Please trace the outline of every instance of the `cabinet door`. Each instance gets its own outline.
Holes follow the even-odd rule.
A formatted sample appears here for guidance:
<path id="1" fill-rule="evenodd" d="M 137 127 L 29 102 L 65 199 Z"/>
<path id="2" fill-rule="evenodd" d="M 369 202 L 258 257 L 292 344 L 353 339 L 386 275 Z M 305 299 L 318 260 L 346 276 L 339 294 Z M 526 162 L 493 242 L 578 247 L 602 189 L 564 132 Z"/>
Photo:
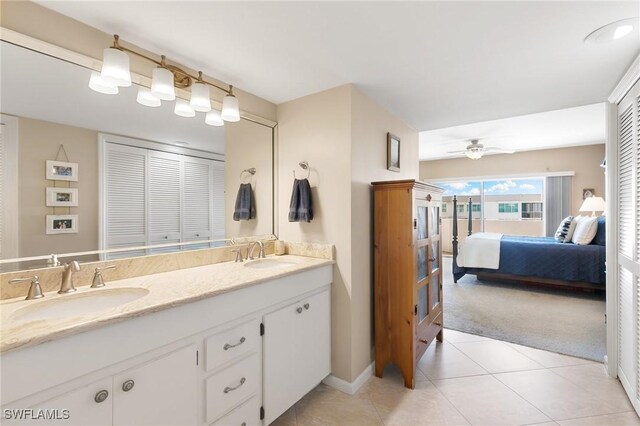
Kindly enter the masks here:
<path id="1" fill-rule="evenodd" d="M 303 310 L 296 323 L 296 333 L 295 338 L 298 352 L 296 367 L 298 393 L 300 397 L 309 392 L 331 373 L 330 338 L 331 321 L 330 316 L 330 292 L 327 290 L 301 301 L 300 304 Z"/>
<path id="2" fill-rule="evenodd" d="M 265 424 L 269 424 L 283 413 L 298 400 L 296 381 L 297 381 L 296 363 L 300 362 L 298 358 L 299 345 L 296 341 L 297 333 L 297 323 L 301 314 L 296 310 L 302 307 L 298 304 L 292 304 L 264 316 L 263 321 L 265 328 L 265 333 L 263 343 L 263 400 L 265 411 Z"/>
<path id="3" fill-rule="evenodd" d="M 171 353 L 151 362 L 114 376 L 113 381 L 114 396 L 113 403 L 113 425 L 192 425 L 197 423 L 197 405 L 198 401 L 197 382 L 196 345 L 192 345 Z M 126 385 L 133 385 L 129 389 Z"/>
<path id="4" fill-rule="evenodd" d="M 149 151 L 148 158 L 149 163 L 148 186 L 148 208 L 149 240 L 151 244 L 158 244 L 174 242 L 180 242 L 181 236 L 181 199 L 182 161 L 179 155 L 162 152 Z M 157 249 L 151 252 L 165 252 L 169 249 Z M 180 250 L 177 246 L 170 251 Z"/>
<path id="5" fill-rule="evenodd" d="M 415 217 L 416 223 L 414 231 L 416 256 L 416 277 L 414 285 L 415 299 L 415 305 L 414 312 L 417 316 L 416 327 L 420 328 L 420 326 L 428 317 L 431 310 L 429 303 L 428 287 L 429 281 L 429 239 L 431 231 L 430 222 L 430 206 L 425 194 L 416 192 L 415 207 Z"/>
<path id="6" fill-rule="evenodd" d="M 211 160 L 185 157 L 184 160 L 184 181 L 182 194 L 184 203 L 183 214 L 183 240 L 188 241 L 207 240 L 211 238 L 212 218 L 211 212 L 213 191 L 212 188 L 213 181 Z M 188 246 L 192 248 L 196 246 Z"/>
<path id="7" fill-rule="evenodd" d="M 112 424 L 112 398 L 111 377 L 66 393 L 38 404 L 28 407 L 34 410 L 45 410 L 49 414 L 55 414 L 58 420 L 52 420 L 51 423 L 68 426 L 99 426 Z M 5 406 L 3 412 L 2 425 L 40 425 L 48 423 L 42 419 L 35 419 L 25 420 L 13 419 L 18 414 L 10 411 L 13 415 L 9 418 L 6 411 L 18 407 Z"/>

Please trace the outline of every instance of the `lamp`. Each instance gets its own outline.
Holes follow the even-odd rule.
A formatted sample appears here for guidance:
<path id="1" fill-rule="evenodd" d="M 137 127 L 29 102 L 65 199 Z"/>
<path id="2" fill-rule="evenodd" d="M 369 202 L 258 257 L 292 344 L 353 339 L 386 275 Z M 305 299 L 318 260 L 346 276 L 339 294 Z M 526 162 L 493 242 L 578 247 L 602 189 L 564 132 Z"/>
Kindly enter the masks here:
<path id="1" fill-rule="evenodd" d="M 224 122 L 219 111 L 213 109 L 207 113 L 205 118 L 205 122 L 207 125 L 216 126 L 223 126 Z"/>
<path id="2" fill-rule="evenodd" d="M 223 125 L 225 121 L 235 122 L 240 120 L 239 102 L 233 93 L 233 86 L 229 85 L 228 89 L 222 86 L 204 80 L 201 71 L 196 77 L 177 66 L 166 63 L 166 58 L 163 54 L 159 61 L 136 51 L 119 45 L 119 35 L 114 35 L 113 45 L 103 50 L 103 65 L 100 73 L 92 72 L 89 84 L 91 89 L 100 93 L 111 94 L 118 94 L 118 87 L 131 87 L 130 62 L 127 52 L 159 65 L 152 73 L 152 81 L 150 90 L 143 87 L 138 89 L 137 102 L 145 106 L 156 107 L 161 105 L 161 100 L 171 101 L 176 100 L 176 87 L 183 89 L 191 88 L 191 97 L 189 103 L 182 100 L 176 101 L 174 112 L 180 116 L 193 117 L 196 111 L 208 113 L 205 118 L 205 124 L 217 126 Z M 211 112 L 210 87 L 213 87 L 225 93 L 222 103 L 222 111 Z"/>
<path id="3" fill-rule="evenodd" d="M 101 74 L 96 71 L 92 71 L 89 83 L 89 87 L 93 90 L 100 93 L 105 94 L 118 94 L 119 92 L 118 86 L 110 82 L 104 80 L 101 76 Z"/>
<path id="4" fill-rule="evenodd" d="M 599 197 L 592 196 L 586 198 L 578 211 L 583 212 L 587 212 L 592 211 L 592 217 L 596 216 L 595 212 L 600 211 L 604 212 L 606 209 L 606 204 L 603 198 Z"/>
<path id="5" fill-rule="evenodd" d="M 479 159 L 483 156 L 484 152 L 484 148 L 476 147 L 471 147 L 473 148 L 469 148 L 465 151 L 465 155 L 469 158 L 475 160 Z"/>

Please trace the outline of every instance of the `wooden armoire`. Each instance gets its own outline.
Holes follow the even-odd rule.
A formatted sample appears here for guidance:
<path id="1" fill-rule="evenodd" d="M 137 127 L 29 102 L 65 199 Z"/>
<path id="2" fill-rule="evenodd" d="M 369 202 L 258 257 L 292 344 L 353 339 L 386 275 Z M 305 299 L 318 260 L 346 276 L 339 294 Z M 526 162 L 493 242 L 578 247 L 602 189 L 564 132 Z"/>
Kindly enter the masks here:
<path id="1" fill-rule="evenodd" d="M 415 388 L 415 371 L 418 361 L 435 337 L 442 342 L 443 332 L 441 214 L 443 189 L 414 180 L 400 180 L 398 181 L 373 182 L 374 240 L 374 305 L 375 327 L 375 375 L 381 378 L 384 367 L 389 363 L 395 363 L 401 370 L 406 388 Z"/>

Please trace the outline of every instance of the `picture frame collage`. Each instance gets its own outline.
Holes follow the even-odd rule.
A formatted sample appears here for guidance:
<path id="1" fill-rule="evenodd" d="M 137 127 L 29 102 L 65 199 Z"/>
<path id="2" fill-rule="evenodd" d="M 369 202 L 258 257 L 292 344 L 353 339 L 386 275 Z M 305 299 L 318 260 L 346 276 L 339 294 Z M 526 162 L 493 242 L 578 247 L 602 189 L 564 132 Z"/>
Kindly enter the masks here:
<path id="1" fill-rule="evenodd" d="M 78 188 L 49 186 L 46 189 L 46 194 L 45 203 L 47 207 L 53 207 L 55 212 L 55 207 L 78 207 L 79 203 L 79 199 Z M 79 164 L 75 163 L 52 160 L 46 160 L 46 179 L 53 181 L 77 182 L 78 178 Z M 78 215 L 70 214 L 62 215 L 56 214 L 46 215 L 46 234 L 67 234 L 78 233 Z"/>

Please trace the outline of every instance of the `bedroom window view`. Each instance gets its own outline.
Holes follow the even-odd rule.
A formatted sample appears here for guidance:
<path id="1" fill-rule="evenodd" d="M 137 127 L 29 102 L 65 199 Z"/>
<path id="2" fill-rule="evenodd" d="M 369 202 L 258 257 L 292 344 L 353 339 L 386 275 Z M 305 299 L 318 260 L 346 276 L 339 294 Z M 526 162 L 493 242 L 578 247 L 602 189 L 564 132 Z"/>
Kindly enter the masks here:
<path id="1" fill-rule="evenodd" d="M 452 253 L 453 195 L 457 197 L 458 203 L 457 207 L 458 219 L 459 238 L 464 239 L 468 232 L 469 199 L 471 199 L 472 232 L 491 232 L 522 236 L 545 236 L 544 219 L 544 178 L 508 179 L 497 180 L 458 181 L 450 182 L 436 182 L 435 185 L 444 188 L 442 215 L 443 233 L 443 249 L 445 253 Z"/>

